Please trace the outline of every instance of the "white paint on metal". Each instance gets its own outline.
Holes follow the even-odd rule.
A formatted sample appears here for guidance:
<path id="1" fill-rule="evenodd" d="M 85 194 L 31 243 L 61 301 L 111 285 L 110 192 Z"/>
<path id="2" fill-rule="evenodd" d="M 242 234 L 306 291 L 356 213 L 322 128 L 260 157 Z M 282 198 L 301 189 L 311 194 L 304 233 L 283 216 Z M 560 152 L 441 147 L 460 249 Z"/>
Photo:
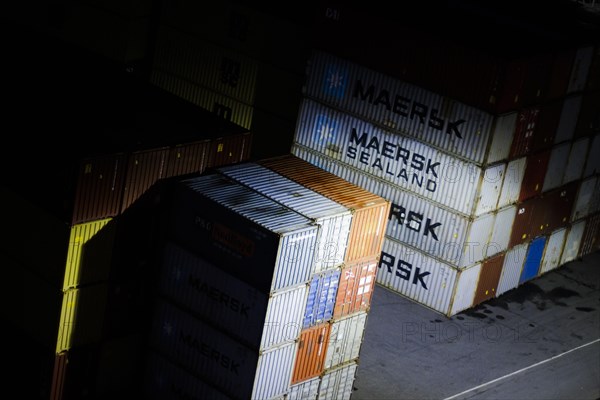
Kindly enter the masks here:
<path id="1" fill-rule="evenodd" d="M 320 382 L 321 382 L 321 377 L 315 377 L 317 378 L 310 379 L 291 386 L 287 395 L 286 399 L 291 400 L 316 400 L 318 395 Z"/>
<path id="2" fill-rule="evenodd" d="M 526 167 L 526 156 L 510 161 L 507 166 L 504 181 L 503 181 L 501 193 L 496 207 L 501 208 L 517 202 L 519 197 Z"/>
<path id="3" fill-rule="evenodd" d="M 261 353 L 256 370 L 254 385 L 251 399 L 256 400 L 270 399 L 284 395 L 288 391 L 292 375 L 295 360 L 297 345 L 296 343 L 289 343 Z"/>
<path id="4" fill-rule="evenodd" d="M 505 163 L 501 163 L 484 169 L 481 181 L 481 185 L 476 200 L 476 204 L 475 215 L 480 215 L 491 212 L 496 209 L 501 192 L 505 175 L 507 164 Z"/>
<path id="5" fill-rule="evenodd" d="M 524 243 L 513 247 L 506 252 L 501 275 L 497 289 L 497 296 L 498 296 L 518 286 L 521 273 L 527 252 L 529 243 Z"/>
<path id="6" fill-rule="evenodd" d="M 270 297 L 268 304 L 260 348 L 264 350 L 283 343 L 295 342 L 299 337 L 302 325 L 308 292 L 308 285 L 301 284 L 299 286 L 280 291 Z"/>
<path id="7" fill-rule="evenodd" d="M 577 122 L 582 100 L 582 95 L 574 95 L 564 98 L 560 117 L 554 139 L 554 143 L 558 144 L 562 142 L 571 140 L 573 137 Z"/>
<path id="8" fill-rule="evenodd" d="M 495 215 L 494 225 L 493 226 L 490 239 L 487 247 L 485 256 L 490 257 L 507 249 L 512 231 L 512 227 L 517 213 L 517 206 L 513 205 L 510 205 L 497 211 Z"/>
<path id="9" fill-rule="evenodd" d="M 356 362 L 353 362 L 325 372 L 321 379 L 318 397 L 319 400 L 349 400 L 353 392 L 353 384 L 358 366 Z"/>
<path id="10" fill-rule="evenodd" d="M 564 143 L 556 146 L 552 149 L 542 189 L 542 193 L 558 187 L 561 185 L 565 167 L 567 162 L 570 150 L 570 143 Z"/>
<path id="11" fill-rule="evenodd" d="M 560 265 L 563 265 L 569 262 L 574 260 L 578 257 L 579 251 L 583 236 L 584 230 L 585 230 L 586 220 L 579 220 L 571 225 L 568 230 L 563 251 L 560 262 Z"/>
<path id="12" fill-rule="evenodd" d="M 491 143 L 488 152 L 486 163 L 491 164 L 508 158 L 509 157 L 511 145 L 514 137 L 518 113 L 516 112 L 500 115 L 494 117 L 494 124 Z"/>
<path id="13" fill-rule="evenodd" d="M 350 361 L 358 358 L 363 339 L 367 318 L 367 312 L 358 312 L 332 322 L 331 327 L 329 341 L 324 366 L 325 369 L 330 369 Z"/>
<path id="14" fill-rule="evenodd" d="M 454 315 L 472 306 L 478 282 L 481 269 L 481 264 L 477 264 L 458 273 L 457 282 L 453 298 L 451 310 L 448 316 Z"/>
<path id="15" fill-rule="evenodd" d="M 562 184 L 564 184 L 577 180 L 581 178 L 589 146 L 589 138 L 582 138 L 572 143 L 572 144 L 563 178 Z"/>
<path id="16" fill-rule="evenodd" d="M 495 219 L 495 213 L 489 213 L 474 219 L 471 223 L 470 229 L 464 245 L 464 248 L 460 262 L 457 266 L 462 269 L 469 267 L 479 262 L 484 259 L 488 251 L 489 243 L 491 237 Z"/>
<path id="17" fill-rule="evenodd" d="M 558 267 L 560 262 L 565 242 L 566 234 L 567 231 L 566 228 L 561 228 L 551 233 L 546 244 L 546 245 L 542 259 L 539 274 L 543 274 Z"/>
<path id="18" fill-rule="evenodd" d="M 588 178 L 581 181 L 578 190 L 576 199 L 571 217 L 571 221 L 574 221 L 582 219 L 588 216 L 590 213 L 593 202 L 594 193 L 596 190 L 598 180 L 597 176 L 593 176 Z"/>

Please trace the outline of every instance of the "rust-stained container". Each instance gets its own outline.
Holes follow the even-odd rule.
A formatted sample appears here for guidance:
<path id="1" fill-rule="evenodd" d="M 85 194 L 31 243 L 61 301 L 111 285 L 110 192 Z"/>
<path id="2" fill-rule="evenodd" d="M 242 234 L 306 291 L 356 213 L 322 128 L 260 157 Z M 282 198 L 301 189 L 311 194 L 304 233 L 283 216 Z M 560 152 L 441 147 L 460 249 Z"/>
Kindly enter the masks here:
<path id="1" fill-rule="evenodd" d="M 517 210 L 514 219 L 510 239 L 508 243 L 508 248 L 511 248 L 517 245 L 528 241 L 531 237 L 532 228 L 531 223 L 534 214 L 537 207 L 542 207 L 539 205 L 540 201 L 540 197 L 538 196 L 524 201 L 516 205 Z"/>
<path id="2" fill-rule="evenodd" d="M 368 311 L 370 307 L 370 303 L 374 287 L 378 260 L 376 259 L 369 261 L 359 262 L 352 265 L 345 266 L 341 271 L 340 279 L 334 308 L 333 319 L 336 319 L 352 313 L 363 311 Z"/>
<path id="3" fill-rule="evenodd" d="M 567 228 L 561 228 L 551 233 L 548 239 L 542 260 L 539 273 L 540 275 L 548 272 L 558 267 L 560 262 L 563 250 L 565 243 Z"/>
<path id="4" fill-rule="evenodd" d="M 146 151 L 135 152 L 128 157 L 127 171 L 123 193 L 123 200 L 121 208 L 121 213 L 125 210 L 159 179 L 165 177 L 169 152 L 169 148 L 165 147 L 164 148 L 154 149 Z"/>
<path id="5" fill-rule="evenodd" d="M 496 294 L 504 262 L 505 252 L 483 261 L 476 290 L 473 302 L 473 306 L 481 303 L 496 296 Z"/>
<path id="6" fill-rule="evenodd" d="M 579 256 L 580 248 L 585 228 L 586 220 L 584 219 L 574 223 L 568 228 L 568 232 L 565 241 L 564 249 L 560 261 L 560 265 L 563 265 L 569 262 L 575 260 Z"/>
<path id="7" fill-rule="evenodd" d="M 500 195 L 497 206 L 498 209 L 508 205 L 516 203 L 518 201 L 524 179 L 527 163 L 527 157 L 521 157 L 510 161 L 507 165 L 506 171 Z"/>
<path id="8" fill-rule="evenodd" d="M 595 214 L 588 217 L 586 221 L 585 227 L 582 240 L 580 247 L 579 256 L 582 257 L 591 253 L 597 250 L 600 246 L 600 214 Z"/>
<path id="9" fill-rule="evenodd" d="M 600 90 L 593 92 L 584 92 L 583 94 L 581 106 L 578 117 L 575 133 L 575 137 L 593 136 L 594 135 L 600 133 Z M 600 68 L 599 64 L 598 68 Z"/>
<path id="10" fill-rule="evenodd" d="M 123 190 L 127 168 L 127 158 L 125 154 L 110 154 L 82 160 L 79 164 L 73 212 L 72 225 L 116 216 L 120 213 Z"/>
<path id="11" fill-rule="evenodd" d="M 307 329 L 303 330 L 298 341 L 296 358 L 291 381 L 292 385 L 318 376 L 324 371 L 325 357 L 327 353 L 331 324 L 327 322 Z"/>
<path id="12" fill-rule="evenodd" d="M 565 227 L 570 222 L 573 208 L 575 203 L 579 186 L 579 182 L 572 182 L 556 189 L 543 194 L 539 202 L 537 202 L 534 212 L 534 216 L 531 221 L 532 229 L 532 233 L 535 237 L 534 231 L 538 234 L 542 232 L 549 233 L 561 227 Z"/>
<path id="13" fill-rule="evenodd" d="M 177 145 L 171 148 L 169 153 L 165 176 L 166 177 L 178 176 L 193 173 L 199 173 L 204 171 L 208 165 L 208 156 L 211 143 L 209 140 L 199 141 L 199 142 Z"/>
<path id="14" fill-rule="evenodd" d="M 349 209 L 353 210 L 352 220 L 346 253 L 345 262 L 348 265 L 361 260 L 371 260 L 379 256 L 387 224 L 390 202 L 339 177 L 313 165 L 308 162 L 290 154 L 283 156 L 260 160 L 260 164 L 282 175 L 307 187 L 312 190 L 341 204 Z"/>
<path id="15" fill-rule="evenodd" d="M 573 206 L 571 221 L 576 221 L 582 219 L 595 212 L 598 205 L 598 200 L 595 195 L 598 191 L 598 180 L 597 176 L 592 176 L 582 180 L 579 184 L 579 186 L 576 199 Z"/>
<path id="16" fill-rule="evenodd" d="M 520 193 L 518 200 L 521 201 L 531 198 L 541 193 L 551 153 L 550 149 L 527 156 L 527 160 Z"/>
<path id="17" fill-rule="evenodd" d="M 509 156 L 510 158 L 514 158 L 528 154 L 533 147 L 533 143 L 534 135 L 537 130 L 537 124 L 540 113 L 540 109 L 539 105 L 534 107 L 528 108 L 519 111 L 517 116 L 514 135 Z"/>

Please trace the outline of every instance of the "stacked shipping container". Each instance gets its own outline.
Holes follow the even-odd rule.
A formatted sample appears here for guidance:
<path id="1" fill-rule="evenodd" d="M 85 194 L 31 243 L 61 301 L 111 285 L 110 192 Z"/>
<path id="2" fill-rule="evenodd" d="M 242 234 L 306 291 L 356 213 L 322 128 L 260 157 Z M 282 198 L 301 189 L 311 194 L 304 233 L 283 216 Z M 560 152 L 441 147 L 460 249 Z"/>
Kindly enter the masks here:
<path id="1" fill-rule="evenodd" d="M 567 230 L 576 217 L 571 215 L 577 196 L 588 197 L 593 184 L 587 181 L 581 190 L 582 178 L 595 173 L 597 160 L 589 155 L 597 140 L 598 127 L 588 110 L 584 113 L 585 122 L 578 121 L 583 98 L 587 101 L 586 109 L 597 109 L 597 104 L 591 105 L 596 95 L 574 90 L 550 103 L 498 115 L 477 109 L 330 54 L 316 50 L 309 62 L 304 96 L 299 113 L 292 153 L 301 158 L 391 201 L 392 205 L 377 277 L 378 283 L 449 316 L 495 296 L 502 276 L 503 265 L 508 263 L 505 253 L 516 246 L 529 243 L 542 235 L 529 250 L 531 254 L 518 268 L 528 267 L 514 286 L 556 267 L 561 264 L 563 244 L 567 237 Z M 579 200 L 578 215 L 584 212 L 583 200 Z M 585 74 L 576 78 L 585 82 Z M 577 236 L 571 236 L 571 246 Z"/>

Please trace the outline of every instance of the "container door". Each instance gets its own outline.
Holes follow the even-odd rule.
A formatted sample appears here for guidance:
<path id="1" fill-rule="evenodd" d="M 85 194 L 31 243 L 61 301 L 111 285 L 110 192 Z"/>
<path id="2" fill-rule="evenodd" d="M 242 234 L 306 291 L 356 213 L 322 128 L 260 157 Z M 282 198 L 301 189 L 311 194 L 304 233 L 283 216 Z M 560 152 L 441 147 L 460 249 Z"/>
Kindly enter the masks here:
<path id="1" fill-rule="evenodd" d="M 536 277 L 538 273 L 546 242 L 546 237 L 538 237 L 531 242 L 524 264 L 522 272 L 520 277 L 519 284 L 522 284 L 527 281 Z"/>

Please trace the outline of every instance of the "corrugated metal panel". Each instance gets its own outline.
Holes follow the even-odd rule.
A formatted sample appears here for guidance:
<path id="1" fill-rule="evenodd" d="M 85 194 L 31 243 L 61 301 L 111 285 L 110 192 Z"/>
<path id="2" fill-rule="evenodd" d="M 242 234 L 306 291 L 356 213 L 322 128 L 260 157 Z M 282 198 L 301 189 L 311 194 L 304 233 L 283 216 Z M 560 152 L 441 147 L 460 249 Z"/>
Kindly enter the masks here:
<path id="1" fill-rule="evenodd" d="M 461 260 L 458 266 L 461 268 L 467 268 L 479 262 L 485 258 L 488 251 L 491 251 L 490 246 L 490 240 L 495 220 L 495 213 L 488 213 L 477 218 L 472 222 L 469 231 L 464 247 Z"/>
<path id="2" fill-rule="evenodd" d="M 596 156 L 600 153 L 600 135 L 596 135 L 592 140 L 590 148 L 587 157 L 586 164 L 583 177 L 587 177 L 596 174 L 600 174 L 600 157 Z"/>
<path id="3" fill-rule="evenodd" d="M 63 400 L 65 393 L 65 386 L 67 378 L 68 352 L 63 352 L 55 355 L 55 359 L 52 379 L 51 388 L 50 400 Z"/>
<path id="4" fill-rule="evenodd" d="M 376 282 L 383 286 L 406 296 L 443 314 L 448 314 L 457 277 L 457 270 L 415 249 L 409 247 L 393 239 L 386 237 L 379 263 Z"/>
<path id="5" fill-rule="evenodd" d="M 321 380 L 320 376 L 313 379 L 290 386 L 289 391 L 287 395 L 287 399 L 292 400 L 316 400 L 319 392 L 319 387 Z"/>
<path id="6" fill-rule="evenodd" d="M 118 215 L 121 209 L 126 170 L 126 156 L 122 154 L 112 154 L 82 160 L 79 165 L 73 211 L 72 223 L 77 224 Z"/>
<path id="7" fill-rule="evenodd" d="M 542 260 L 540 270 L 540 275 L 558 267 L 560 262 L 565 242 L 566 234 L 567 230 L 564 228 L 555 231 L 549 236 L 545 251 Z"/>
<path id="8" fill-rule="evenodd" d="M 177 245 L 170 242 L 164 246 L 158 291 L 183 308 L 191 310 L 197 315 L 208 320 L 212 324 L 237 337 L 242 342 L 256 348 L 260 345 L 266 320 L 267 307 L 271 299 L 265 294 L 252 287 L 223 270 Z"/>
<path id="9" fill-rule="evenodd" d="M 517 212 L 517 206 L 513 205 L 501 209 L 496 212 L 493 226 L 485 257 L 488 257 L 506 250 L 508 248 L 515 219 Z"/>
<path id="10" fill-rule="evenodd" d="M 196 178 L 180 180 L 174 193 L 174 203 L 171 207 L 169 221 L 169 234 L 182 245 L 198 253 L 203 257 L 244 281 L 264 291 L 272 291 L 309 281 L 314 262 L 314 254 L 318 227 L 305 217 L 271 200 L 264 196 L 218 174 L 211 174 Z"/>
<path id="11" fill-rule="evenodd" d="M 308 294 L 302 327 L 304 329 L 317 324 L 320 324 L 332 318 L 338 290 L 340 278 L 340 269 L 329 270 L 316 274 L 312 277 Z"/>
<path id="12" fill-rule="evenodd" d="M 352 210 L 353 214 L 346 253 L 345 263 L 349 264 L 361 259 L 368 259 L 379 256 L 387 223 L 386 221 L 390 205 L 386 200 L 370 192 L 293 155 L 288 155 L 283 157 L 261 160 L 260 164 L 321 194 L 335 201 Z"/>
<path id="13" fill-rule="evenodd" d="M 534 197 L 516 205 L 517 209 L 515 215 L 508 247 L 513 247 L 518 244 L 523 243 L 529 240 L 533 230 L 531 223 L 533 217 L 535 213 L 536 206 L 539 207 L 540 197 Z"/>
<path id="14" fill-rule="evenodd" d="M 525 156 L 511 161 L 507 164 L 504 180 L 503 180 L 501 193 L 498 200 L 497 208 L 501 208 L 510 204 L 514 204 L 518 201 L 525 173 L 527 159 Z"/>
<path id="15" fill-rule="evenodd" d="M 504 259 L 504 263 L 499 283 L 497 289 L 497 297 L 519 285 L 519 280 L 527 252 L 528 252 L 529 242 L 527 242 L 513 247 L 506 252 Z"/>
<path id="16" fill-rule="evenodd" d="M 348 242 L 348 238 L 352 217 L 351 210 L 331 200 L 324 196 L 301 185 L 267 168 L 254 163 L 244 163 L 232 166 L 219 168 L 219 172 L 285 206 L 290 208 L 312 220 L 321 227 L 317 240 L 317 250 L 314 272 L 319 272 L 329 268 L 337 267 L 343 263 Z"/>
<path id="17" fill-rule="evenodd" d="M 194 173 L 200 173 L 204 171 L 208 165 L 210 141 L 208 140 L 201 141 L 192 143 L 176 145 L 170 149 L 168 159 L 165 177 L 170 177 Z"/>
<path id="18" fill-rule="evenodd" d="M 582 175 L 587 153 L 588 153 L 589 143 L 589 138 L 583 138 L 574 142 L 573 142 L 568 159 L 562 182 L 564 184 L 580 179 Z"/>
<path id="19" fill-rule="evenodd" d="M 318 400 L 349 400 L 353 392 L 353 385 L 358 366 L 356 362 L 353 362 L 325 372 L 322 377 L 319 389 Z"/>
<path id="20" fill-rule="evenodd" d="M 157 299 L 148 343 L 151 347 L 187 370 L 205 380 L 210 382 L 227 394 L 234 397 L 249 398 L 251 394 L 259 356 L 257 351 L 253 351 L 187 313 L 166 302 Z M 270 373 L 277 374 L 284 371 L 274 370 Z"/>
<path id="21" fill-rule="evenodd" d="M 538 224 L 543 226 L 543 232 L 548 233 L 560 227 L 566 226 L 570 220 L 577 195 L 577 191 L 579 186 L 579 182 L 572 182 L 557 189 L 543 194 L 534 211 L 534 216 L 531 222 L 532 228 L 536 229 Z"/>
<path id="22" fill-rule="evenodd" d="M 476 199 L 476 204 L 475 215 L 481 215 L 496 210 L 501 192 L 506 172 L 507 164 L 505 163 L 501 163 L 484 169 L 480 187 Z"/>
<path id="23" fill-rule="evenodd" d="M 252 106 L 255 97 L 258 66 L 256 61 L 223 47 L 214 45 L 200 37 L 190 34 L 178 29 L 163 24 L 159 26 L 153 67 L 236 99 Z"/>
<path id="24" fill-rule="evenodd" d="M 593 92 L 584 92 L 583 94 L 581 107 L 579 112 L 575 134 L 575 137 L 579 137 L 592 136 L 600 132 L 600 90 Z M 599 62 L 598 68 L 600 68 L 600 64 Z M 598 57 L 600 60 L 600 55 Z"/>
<path id="25" fill-rule="evenodd" d="M 498 286 L 504 262 L 505 253 L 501 253 L 483 262 L 481 268 L 473 302 L 473 306 L 479 304 L 489 299 L 496 297 L 496 293 Z"/>
<path id="26" fill-rule="evenodd" d="M 56 348 L 56 354 L 68 350 L 72 347 L 95 342 L 101 338 L 107 301 L 107 284 L 98 284 L 79 289 L 70 289 L 64 292 L 60 318 Z"/>
<path id="27" fill-rule="evenodd" d="M 148 351 L 146 354 L 146 366 L 144 376 L 144 381 L 143 392 L 146 399 L 159 400 L 174 398 L 201 399 L 230 400 L 231 398 L 218 390 L 206 382 L 200 379 L 189 371 L 185 370 L 154 351 Z"/>
<path id="28" fill-rule="evenodd" d="M 564 98 L 561 98 L 544 104 L 540 110 L 540 114 L 535 129 L 533 139 L 533 145 L 531 149 L 531 153 L 546 149 L 551 148 L 554 143 L 555 137 L 564 105 Z"/>
<path id="29" fill-rule="evenodd" d="M 514 158 L 528 154 L 531 150 L 533 146 L 533 137 L 536 129 L 536 125 L 540 111 L 539 106 L 525 109 L 519 111 L 515 123 L 515 130 L 509 157 Z"/>
<path id="30" fill-rule="evenodd" d="M 305 98 L 301 106 L 294 140 L 296 144 L 304 146 L 326 156 L 393 183 L 404 190 L 408 190 L 423 197 L 468 215 L 472 214 L 477 209 L 478 189 L 484 170 L 472 163 L 466 162 L 409 138 L 399 136 L 375 127 L 371 124 L 318 104 Z"/>
<path id="31" fill-rule="evenodd" d="M 302 326 L 303 317 L 305 312 L 305 306 L 307 302 L 308 286 L 304 285 L 280 291 L 270 297 L 267 310 L 261 343 L 262 350 L 285 343 L 294 342 L 298 339 Z"/>
<path id="32" fill-rule="evenodd" d="M 572 224 L 568 230 L 562 255 L 560 261 L 560 265 L 563 265 L 569 262 L 574 260 L 578 257 L 579 253 L 580 246 L 583 236 L 586 223 L 585 219 Z"/>
<path id="33" fill-rule="evenodd" d="M 233 135 L 219 138 L 211 141 L 209 152 L 209 167 L 226 165 L 249 160 L 250 158 L 253 135 L 250 131 L 239 135 Z"/>
<path id="34" fill-rule="evenodd" d="M 134 152 L 128 158 L 127 169 L 127 173 L 125 182 L 121 212 L 123 212 L 149 188 L 158 180 L 165 177 L 167 166 L 167 161 L 169 153 L 169 148 L 163 148 L 140 152 Z"/>
<path id="35" fill-rule="evenodd" d="M 303 330 L 298 341 L 298 346 L 294 369 L 291 381 L 292 385 L 318 376 L 323 372 L 326 353 L 328 344 L 331 325 L 329 322 Z"/>
<path id="36" fill-rule="evenodd" d="M 486 159 L 486 151 L 493 132 L 494 121 L 491 115 L 421 88 L 384 75 L 354 63 L 348 62 L 324 52 L 314 52 L 308 65 L 305 95 L 324 102 L 331 106 L 366 119 L 381 127 L 385 126 L 393 132 L 411 136 L 451 153 L 482 164 Z M 498 135 L 507 135 L 505 129 L 500 125 Z"/>
<path id="37" fill-rule="evenodd" d="M 575 221 L 587 217 L 590 212 L 590 207 L 592 203 L 593 196 L 597 186 L 597 182 L 598 178 L 595 176 L 593 176 L 583 180 L 579 183 L 579 186 L 576 199 L 573 208 L 573 210 L 570 221 Z"/>
<path id="38" fill-rule="evenodd" d="M 600 242 L 600 214 L 590 215 L 586 220 L 585 229 L 583 235 L 580 247 L 579 256 L 582 257 L 591 253 L 596 250 Z"/>
<path id="39" fill-rule="evenodd" d="M 577 123 L 582 97 L 581 95 L 576 95 L 574 96 L 566 97 L 563 102 L 563 106 L 560 115 L 560 117 L 554 138 L 554 143 L 558 144 L 559 143 L 570 140 L 573 138 L 574 133 Z"/>
<path id="40" fill-rule="evenodd" d="M 289 343 L 262 353 L 259 359 L 257 369 L 255 382 L 251 399 L 261 400 L 264 399 L 270 399 L 285 394 L 289 388 L 291 378 L 295 360 L 297 347 L 297 343 Z"/>
<path id="41" fill-rule="evenodd" d="M 253 111 L 253 107 L 226 96 L 201 87 L 193 83 L 159 70 L 152 70 L 151 83 L 192 103 L 204 109 L 212 112 L 246 129 L 250 129 L 252 124 Z"/>
<path id="42" fill-rule="evenodd" d="M 585 90 L 588 75 L 594 53 L 594 46 L 580 47 L 576 52 L 572 66 L 567 93 L 579 92 Z"/>
<path id="43" fill-rule="evenodd" d="M 391 205 L 387 226 L 386 235 L 410 245 L 458 266 L 477 258 L 474 249 L 481 253 L 487 242 L 482 244 L 478 237 L 477 247 L 472 248 L 469 244 L 469 233 L 474 224 L 471 219 L 399 188 L 385 181 L 350 166 L 328 159 L 324 156 L 308 152 L 301 152 L 301 156 L 324 169 L 389 201 Z M 483 216 L 477 219 L 479 228 L 485 218 Z M 490 235 L 484 233 L 486 240 Z"/>
<path id="44" fill-rule="evenodd" d="M 521 190 L 519 196 L 519 202 L 533 197 L 541 193 L 549 163 L 550 157 L 552 153 L 549 149 L 538 153 L 527 156 L 525 172 L 521 186 Z"/>
<path id="45" fill-rule="evenodd" d="M 343 364 L 352 360 L 358 359 L 363 339 L 367 318 L 367 312 L 360 312 L 345 317 L 341 319 L 332 322 L 331 325 L 329 343 L 325 360 L 325 370 L 330 369 Z"/>
<path id="46" fill-rule="evenodd" d="M 80 278 L 82 275 L 82 271 L 80 271 L 84 246 L 94 235 L 108 223 L 111 219 L 105 219 L 87 223 L 79 224 L 72 226 L 69 241 L 63 287 L 63 290 L 77 287 L 80 283 Z"/>
<path id="47" fill-rule="evenodd" d="M 507 159 L 510 155 L 511 144 L 513 140 L 518 115 L 517 112 L 513 112 L 503 115 L 498 115 L 494 117 L 494 124 L 492 137 L 492 141 L 489 148 L 486 163 L 489 164 L 501 161 Z"/>
<path id="48" fill-rule="evenodd" d="M 532 240 L 529 246 L 526 258 L 523 265 L 523 269 L 520 276 L 519 280 L 519 284 L 523 284 L 525 282 L 538 276 L 539 271 L 542 258 L 547 240 L 547 237 L 541 236 Z"/>
<path id="49" fill-rule="evenodd" d="M 555 146 L 552 150 L 542 188 L 542 192 L 546 192 L 552 189 L 559 187 L 562 183 L 562 179 L 569 155 L 571 143 L 566 143 Z"/>
<path id="50" fill-rule="evenodd" d="M 335 303 L 333 318 L 336 319 L 352 313 L 363 311 L 368 311 L 373 291 L 376 278 L 378 259 L 364 262 L 359 262 L 353 265 L 345 266 L 341 271 L 340 280 Z"/>
<path id="51" fill-rule="evenodd" d="M 453 297 L 451 310 L 448 316 L 451 316 L 471 307 L 473 304 L 475 293 L 477 288 L 477 284 L 481 269 L 481 264 L 477 264 L 473 266 L 458 272 L 458 280 Z"/>

